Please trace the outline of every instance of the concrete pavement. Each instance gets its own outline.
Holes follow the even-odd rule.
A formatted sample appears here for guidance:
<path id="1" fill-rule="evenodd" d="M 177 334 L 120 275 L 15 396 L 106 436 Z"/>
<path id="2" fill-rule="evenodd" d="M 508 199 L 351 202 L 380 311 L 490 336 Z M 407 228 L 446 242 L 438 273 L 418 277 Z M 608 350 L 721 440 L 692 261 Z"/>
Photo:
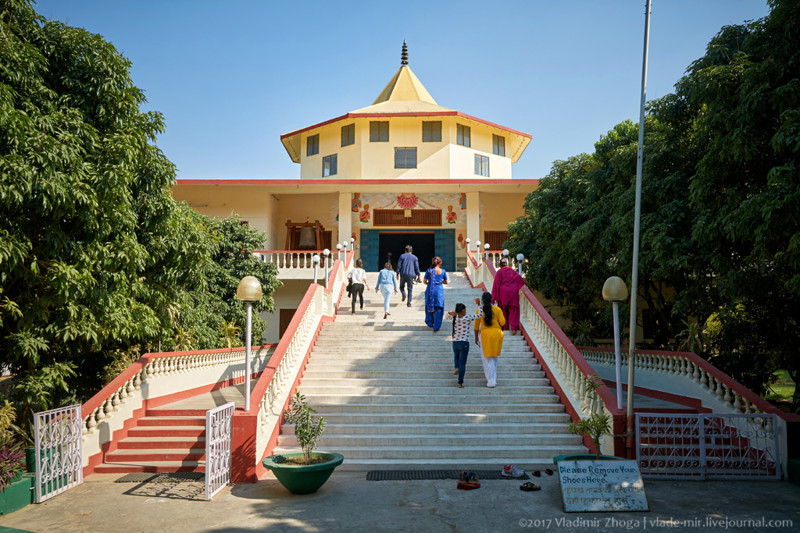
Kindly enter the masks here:
<path id="1" fill-rule="evenodd" d="M 257 531 L 284 532 L 470 532 L 558 531 L 571 532 L 637 531 L 646 530 L 692 532 L 728 531 L 757 532 L 800 531 L 800 487 L 787 482 L 705 481 L 645 481 L 650 513 L 563 513 L 557 475 L 532 479 L 543 488 L 538 492 L 521 492 L 517 480 L 483 481 L 480 489 L 467 492 L 456 490 L 456 480 L 432 481 L 366 481 L 364 472 L 336 472 L 316 494 L 293 497 L 273 478 L 227 487 L 210 502 L 202 501 L 203 483 L 157 484 L 113 483 L 120 475 L 93 475 L 83 484 L 40 505 L 32 505 L 0 519 L 0 533 L 5 527 L 37 532 L 246 532 Z"/>

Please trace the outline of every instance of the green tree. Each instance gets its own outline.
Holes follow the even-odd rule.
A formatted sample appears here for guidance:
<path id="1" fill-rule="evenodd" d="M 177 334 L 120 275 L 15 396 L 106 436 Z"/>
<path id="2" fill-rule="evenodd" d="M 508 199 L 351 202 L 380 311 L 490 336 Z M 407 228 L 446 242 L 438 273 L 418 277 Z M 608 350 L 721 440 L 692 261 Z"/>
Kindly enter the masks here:
<path id="1" fill-rule="evenodd" d="M 235 290 L 234 278 L 245 273 L 260 277 L 267 296 L 257 309 L 272 310 L 270 292 L 277 287 L 276 267 L 259 262 L 250 252 L 264 242 L 264 236 L 234 221 L 213 221 L 174 201 L 169 190 L 175 179 L 175 167 L 154 144 L 164 125 L 161 114 L 140 111 L 145 95 L 130 81 L 130 62 L 100 36 L 39 17 L 27 0 L 0 1 L 0 259 L 0 360 L 9 365 L 16 377 L 11 392 L 22 411 L 21 423 L 27 422 L 29 411 L 89 397 L 103 381 L 107 370 L 136 352 L 183 347 L 206 348 L 223 346 L 223 320 L 244 324 L 242 306 L 231 301 Z"/>

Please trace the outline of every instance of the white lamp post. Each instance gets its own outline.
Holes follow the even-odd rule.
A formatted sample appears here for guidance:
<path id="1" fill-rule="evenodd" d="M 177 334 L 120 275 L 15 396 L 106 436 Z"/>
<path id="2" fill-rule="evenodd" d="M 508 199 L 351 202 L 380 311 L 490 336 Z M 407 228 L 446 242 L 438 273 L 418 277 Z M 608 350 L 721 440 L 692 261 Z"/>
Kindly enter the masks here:
<path id="1" fill-rule="evenodd" d="M 328 287 L 328 276 L 329 278 L 328 272 L 329 260 L 330 250 L 326 248 L 326 249 L 323 250 L 324 260 L 324 270 L 325 272 L 324 285 L 327 290 Z"/>
<path id="2" fill-rule="evenodd" d="M 342 261 L 342 245 L 338 243 L 337 244 L 336 246 L 337 250 L 337 257 L 339 261 Z"/>
<path id="3" fill-rule="evenodd" d="M 345 256 L 345 261 L 346 259 L 346 258 L 348 250 L 348 246 L 349 242 L 346 240 L 342 242 L 343 251 Z"/>
<path id="4" fill-rule="evenodd" d="M 480 241 L 476 241 L 476 253 L 479 265 L 481 264 L 482 260 L 481 246 L 481 242 Z"/>
<path id="5" fill-rule="evenodd" d="M 320 260 L 319 254 L 315 254 L 312 256 L 312 260 L 314 268 L 314 283 L 316 284 L 318 281 L 317 271 Z"/>
<path id="6" fill-rule="evenodd" d="M 485 258 L 486 261 L 489 262 L 489 253 L 490 245 L 489 243 L 485 243 L 484 245 L 486 257 Z"/>
<path id="7" fill-rule="evenodd" d="M 245 276 L 239 283 L 237 289 L 236 298 L 246 303 L 246 364 L 245 387 L 245 411 L 250 411 L 250 387 L 251 365 L 251 336 L 252 314 L 252 304 L 261 300 L 262 296 L 262 288 L 258 279 L 253 276 Z"/>
<path id="8" fill-rule="evenodd" d="M 351 237 L 350 240 L 350 249 L 353 250 L 354 250 L 354 244 L 355 238 Z"/>
<path id="9" fill-rule="evenodd" d="M 612 276 L 607 279 L 604 284 L 602 290 L 602 296 L 604 300 L 612 302 L 614 330 L 615 358 L 616 391 L 617 401 L 617 409 L 622 409 L 621 358 L 620 336 L 619 325 L 619 312 L 618 308 L 619 302 L 627 300 L 628 292 L 625 282 L 620 278 L 616 276 Z"/>
<path id="10" fill-rule="evenodd" d="M 508 262 L 509 257 L 509 253 L 510 253 L 508 249 L 503 249 L 502 252 L 503 258 L 506 262 L 506 263 L 509 267 L 510 265 Z"/>
<path id="11" fill-rule="evenodd" d="M 524 254 L 520 253 L 519 252 L 516 256 L 519 276 L 522 276 L 522 270 L 524 258 Z"/>

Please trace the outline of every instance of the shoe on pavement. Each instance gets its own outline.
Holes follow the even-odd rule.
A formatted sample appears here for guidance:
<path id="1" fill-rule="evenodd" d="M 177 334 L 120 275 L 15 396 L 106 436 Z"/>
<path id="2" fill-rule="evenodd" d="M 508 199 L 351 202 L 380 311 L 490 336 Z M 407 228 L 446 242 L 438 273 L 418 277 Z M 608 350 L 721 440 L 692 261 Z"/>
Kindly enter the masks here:
<path id="1" fill-rule="evenodd" d="M 520 478 L 525 475 L 525 471 L 519 468 L 512 464 L 503 466 L 501 473 L 501 476 L 509 478 Z"/>

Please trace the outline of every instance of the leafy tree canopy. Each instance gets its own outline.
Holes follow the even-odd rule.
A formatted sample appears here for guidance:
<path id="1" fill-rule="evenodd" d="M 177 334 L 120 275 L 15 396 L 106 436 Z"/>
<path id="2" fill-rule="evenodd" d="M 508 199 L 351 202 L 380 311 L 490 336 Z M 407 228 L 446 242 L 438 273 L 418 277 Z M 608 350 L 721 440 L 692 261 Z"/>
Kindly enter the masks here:
<path id="1" fill-rule="evenodd" d="M 130 80 L 130 62 L 98 35 L 39 17 L 27 0 L 0 1 L 0 271 L 0 358 L 16 375 L 13 396 L 29 409 L 41 409 L 69 398 L 85 398 L 97 389 L 106 366 L 128 354 L 154 350 L 223 347 L 226 322 L 243 325 L 243 306 L 234 303 L 235 283 L 244 274 L 259 276 L 267 296 L 257 310 L 272 310 L 271 292 L 277 287 L 276 270 L 248 253 L 265 242 L 262 234 L 241 225 L 237 219 L 211 220 L 172 200 L 169 188 L 175 179 L 175 167 L 155 145 L 156 136 L 165 128 L 161 114 L 139 110 L 146 97 Z M 256 339 L 265 326 L 256 318 Z"/>
<path id="2" fill-rule="evenodd" d="M 754 390 L 762 390 L 776 369 L 787 368 L 794 382 L 800 381 L 800 359 L 795 356 L 800 340 L 800 218 L 800 56 L 796 42 L 800 31 L 800 0 L 770 0 L 771 13 L 762 20 L 723 28 L 709 43 L 705 56 L 692 63 L 673 94 L 649 103 L 646 119 L 639 299 L 645 336 L 655 348 L 688 344 L 681 336 L 703 337 L 693 323 L 703 324 L 705 356 Z M 529 257 L 528 283 L 547 297 L 569 308 L 572 320 L 591 323 L 597 332 L 610 332 L 609 311 L 598 295 L 603 282 L 609 275 L 630 276 L 637 125 L 624 121 L 599 140 L 593 154 L 583 154 L 554 164 L 552 171 L 526 199 L 526 214 L 511 225 L 507 246 Z"/>

